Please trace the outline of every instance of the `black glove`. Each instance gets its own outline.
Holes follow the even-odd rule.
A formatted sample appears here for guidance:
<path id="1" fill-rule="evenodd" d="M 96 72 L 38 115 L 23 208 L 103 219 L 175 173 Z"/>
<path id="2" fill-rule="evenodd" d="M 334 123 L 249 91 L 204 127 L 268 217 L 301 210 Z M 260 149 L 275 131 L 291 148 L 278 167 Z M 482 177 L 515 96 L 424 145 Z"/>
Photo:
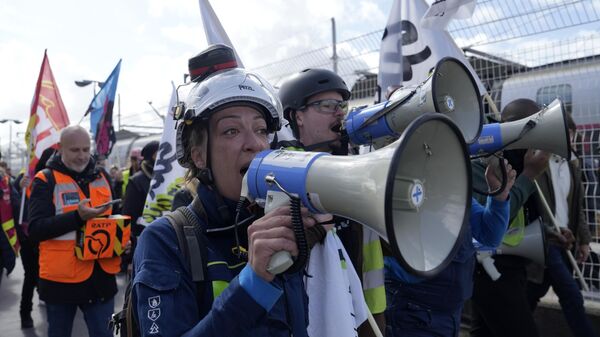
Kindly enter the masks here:
<path id="1" fill-rule="evenodd" d="M 6 252 L 2 252 L 3 267 L 7 270 L 7 275 L 9 275 L 14 269 L 16 261 L 16 257 L 13 250 L 12 249 Z"/>

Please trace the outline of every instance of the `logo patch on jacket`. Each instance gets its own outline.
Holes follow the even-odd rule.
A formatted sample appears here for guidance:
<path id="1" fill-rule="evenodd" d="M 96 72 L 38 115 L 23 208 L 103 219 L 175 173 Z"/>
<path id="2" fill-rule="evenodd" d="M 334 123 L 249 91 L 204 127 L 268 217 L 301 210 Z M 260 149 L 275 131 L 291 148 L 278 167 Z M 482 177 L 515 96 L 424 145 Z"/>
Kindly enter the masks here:
<path id="1" fill-rule="evenodd" d="M 148 318 L 153 321 L 155 321 L 160 317 L 161 313 L 160 307 L 156 309 L 152 309 L 148 310 Z"/>
<path id="2" fill-rule="evenodd" d="M 161 300 L 160 296 L 156 296 L 148 298 L 148 302 L 150 307 L 152 308 L 156 308 L 160 305 L 161 301 Z"/>
<path id="3" fill-rule="evenodd" d="M 77 205 L 80 202 L 79 197 L 79 193 L 77 192 L 66 192 L 61 195 L 63 204 L 65 206 Z"/>

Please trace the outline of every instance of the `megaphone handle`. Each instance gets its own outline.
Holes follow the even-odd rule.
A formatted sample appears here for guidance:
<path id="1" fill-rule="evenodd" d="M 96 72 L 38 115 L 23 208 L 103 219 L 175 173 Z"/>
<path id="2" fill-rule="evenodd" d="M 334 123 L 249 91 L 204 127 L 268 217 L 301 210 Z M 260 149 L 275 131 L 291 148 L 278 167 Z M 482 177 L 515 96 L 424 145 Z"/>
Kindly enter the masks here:
<path id="1" fill-rule="evenodd" d="M 267 266 L 267 271 L 272 274 L 275 275 L 282 273 L 293 265 L 293 260 L 291 254 L 287 251 L 280 251 L 273 254 Z"/>
<path id="2" fill-rule="evenodd" d="M 484 269 L 489 276 L 493 281 L 497 281 L 500 277 L 501 275 L 495 266 L 494 261 L 494 259 L 490 256 L 486 256 L 479 260 L 482 265 Z"/>
<path id="3" fill-rule="evenodd" d="M 549 206 L 545 198 L 537 181 L 534 179 L 534 184 L 536 188 L 539 197 L 549 218 L 550 218 L 557 232 L 560 233 L 560 227 Z M 577 275 L 580 284 L 583 290 L 589 293 L 590 289 L 584 279 L 581 271 L 578 266 L 576 261 L 573 256 L 571 251 L 569 249 L 565 249 L 569 260 L 573 268 Z"/>
<path id="4" fill-rule="evenodd" d="M 292 266 L 294 262 L 291 255 L 288 251 L 280 251 L 273 254 L 267 266 L 267 271 L 272 274 L 275 275 L 282 273 Z M 290 201 L 288 196 L 284 192 L 269 191 L 266 198 L 265 207 L 265 214 L 266 214 L 281 206 L 286 206 L 290 205 Z"/>

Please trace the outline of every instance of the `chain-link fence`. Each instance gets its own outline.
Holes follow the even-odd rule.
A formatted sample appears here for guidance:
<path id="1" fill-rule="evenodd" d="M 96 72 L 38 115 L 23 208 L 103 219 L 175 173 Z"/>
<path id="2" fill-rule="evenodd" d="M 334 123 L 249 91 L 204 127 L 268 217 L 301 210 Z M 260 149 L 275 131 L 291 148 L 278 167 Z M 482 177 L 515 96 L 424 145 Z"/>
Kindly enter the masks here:
<path id="1" fill-rule="evenodd" d="M 597 28 L 600 20 L 600 2 L 588 0 L 479 0 L 472 19 L 451 22 L 448 30 L 459 46 L 464 50 L 467 57 L 487 88 L 499 110 L 515 98 L 529 98 L 541 105 L 547 104 L 557 97 L 561 99 L 577 124 L 578 132 L 574 143 L 583 173 L 585 217 L 592 236 L 592 248 L 594 252 L 600 253 L 600 149 L 600 33 Z M 377 92 L 376 83 L 380 43 L 383 30 L 379 30 L 337 43 L 337 71 L 352 88 L 354 105 L 372 103 Z M 305 68 L 314 67 L 334 69 L 332 54 L 333 48 L 327 47 L 304 51 L 293 57 L 254 68 L 277 86 L 286 77 Z M 592 291 L 589 296 L 599 298 L 600 290 L 600 262 L 594 254 L 583 266 L 585 277 Z"/>

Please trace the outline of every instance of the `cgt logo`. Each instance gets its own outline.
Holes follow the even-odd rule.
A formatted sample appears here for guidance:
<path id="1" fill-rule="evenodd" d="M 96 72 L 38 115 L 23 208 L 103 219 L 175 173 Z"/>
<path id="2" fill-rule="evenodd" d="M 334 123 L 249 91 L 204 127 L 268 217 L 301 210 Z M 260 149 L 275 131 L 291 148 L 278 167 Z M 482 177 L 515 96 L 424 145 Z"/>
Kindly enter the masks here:
<path id="1" fill-rule="evenodd" d="M 403 81 L 410 81 L 413 76 L 412 65 L 418 64 L 423 62 L 430 57 L 432 53 L 430 48 L 426 45 L 424 49 L 415 54 L 409 55 L 403 55 Z M 401 21 L 402 29 L 402 46 L 410 45 L 418 41 L 418 31 L 416 26 L 412 22 L 405 20 Z"/>
<path id="2" fill-rule="evenodd" d="M 99 229 L 94 231 L 89 235 L 86 236 L 86 246 L 90 253 L 97 257 L 98 259 L 102 257 L 103 254 L 107 251 L 110 246 L 110 236 L 109 232 L 103 229 Z"/>

